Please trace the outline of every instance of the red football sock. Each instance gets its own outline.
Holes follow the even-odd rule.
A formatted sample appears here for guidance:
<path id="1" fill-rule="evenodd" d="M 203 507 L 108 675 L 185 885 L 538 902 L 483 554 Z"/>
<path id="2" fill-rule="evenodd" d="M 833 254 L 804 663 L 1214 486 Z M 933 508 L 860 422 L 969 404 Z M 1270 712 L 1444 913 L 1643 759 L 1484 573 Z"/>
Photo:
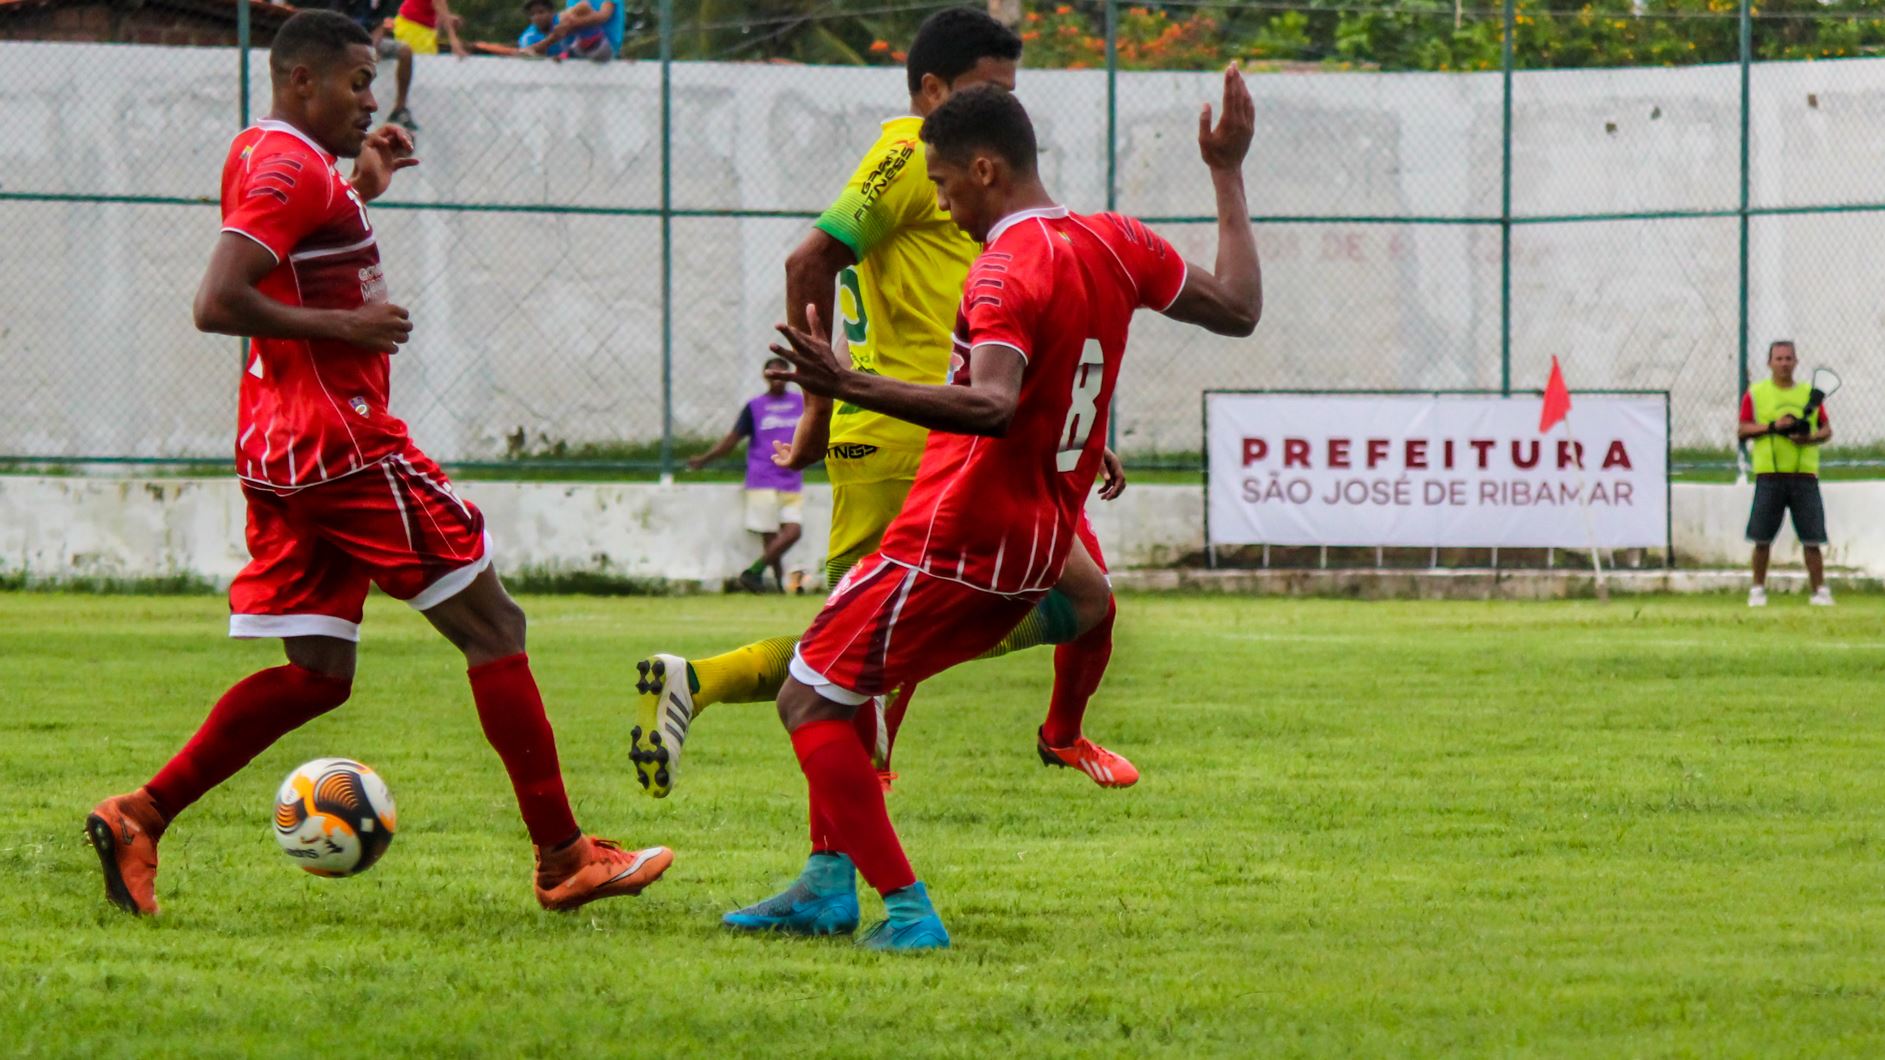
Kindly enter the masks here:
<path id="1" fill-rule="evenodd" d="M 808 782 L 812 802 L 837 834 L 837 848 L 848 854 L 867 882 L 882 894 L 909 886 L 916 880 L 887 814 L 882 790 L 869 757 L 848 721 L 828 720 L 809 723 L 791 734 L 793 745 Z"/>
<path id="2" fill-rule="evenodd" d="M 1100 685 L 1112 651 L 1112 635 L 1116 613 L 1116 604 L 1109 600 L 1108 611 L 1099 624 L 1070 642 L 1057 646 L 1055 650 L 1055 681 L 1047 717 L 1042 727 L 1042 736 L 1051 747 L 1071 746 L 1082 734 L 1082 721 L 1089 701 Z"/>
<path id="3" fill-rule="evenodd" d="M 255 672 L 233 686 L 221 697 L 195 735 L 145 786 L 168 821 L 240 769 L 285 734 L 347 701 L 351 682 L 290 664 Z"/>
<path id="4" fill-rule="evenodd" d="M 533 843 L 548 851 L 576 837 L 580 832 L 567 799 L 555 745 L 555 739 L 525 653 L 520 653 L 469 668 L 467 672 L 484 734 L 504 763 Z"/>
<path id="5" fill-rule="evenodd" d="M 813 853 L 843 853 L 838 836 L 825 809 L 819 789 L 809 788 L 808 811 L 810 827 L 810 838 Z"/>

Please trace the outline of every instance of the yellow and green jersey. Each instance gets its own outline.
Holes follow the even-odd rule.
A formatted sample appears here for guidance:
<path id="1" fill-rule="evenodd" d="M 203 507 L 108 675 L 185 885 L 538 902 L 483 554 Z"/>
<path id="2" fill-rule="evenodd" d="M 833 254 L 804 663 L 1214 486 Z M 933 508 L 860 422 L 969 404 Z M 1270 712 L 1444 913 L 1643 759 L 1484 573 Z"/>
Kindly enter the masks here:
<path id="1" fill-rule="evenodd" d="M 852 249 L 858 264 L 840 273 L 838 325 L 847 340 L 854 368 L 916 383 L 941 384 L 951 359 L 953 326 L 967 272 L 980 248 L 937 205 L 920 136 L 921 117 L 908 116 L 885 121 L 881 134 L 839 196 L 815 225 Z M 926 442 L 924 428 L 841 402 L 833 411 L 829 441 L 833 447 L 866 445 L 918 453 Z"/>

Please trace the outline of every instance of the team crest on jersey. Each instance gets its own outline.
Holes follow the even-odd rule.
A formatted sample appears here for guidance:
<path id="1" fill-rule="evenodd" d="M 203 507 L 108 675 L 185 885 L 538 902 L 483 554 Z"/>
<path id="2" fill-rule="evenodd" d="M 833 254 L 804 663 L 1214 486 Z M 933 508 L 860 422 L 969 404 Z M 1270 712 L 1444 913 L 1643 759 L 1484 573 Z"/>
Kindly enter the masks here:
<path id="1" fill-rule="evenodd" d="M 369 412 L 369 403 L 362 397 L 356 396 L 350 399 L 350 405 L 355 412 L 363 418 L 368 416 Z"/>

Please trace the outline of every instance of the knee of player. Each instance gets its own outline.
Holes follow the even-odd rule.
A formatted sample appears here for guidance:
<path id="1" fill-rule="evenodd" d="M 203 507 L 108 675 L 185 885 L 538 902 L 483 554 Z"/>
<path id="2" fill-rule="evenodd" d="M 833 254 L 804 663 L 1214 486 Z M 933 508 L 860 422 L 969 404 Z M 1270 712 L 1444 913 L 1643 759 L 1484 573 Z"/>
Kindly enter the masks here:
<path id="1" fill-rule="evenodd" d="M 1115 605 L 1110 592 L 1096 597 L 1077 601 L 1075 610 L 1077 627 L 1080 634 L 1084 634 L 1108 622 L 1115 612 Z"/>
<path id="2" fill-rule="evenodd" d="M 778 534 L 779 539 L 788 543 L 796 543 L 802 535 L 802 528 L 800 524 L 794 523 L 782 524 Z"/>
<path id="3" fill-rule="evenodd" d="M 527 617 L 522 607 L 507 595 L 496 608 L 491 621 L 493 637 L 498 643 L 493 646 L 500 649 L 508 649 L 512 652 L 521 652 L 525 650 L 527 626 Z"/>
<path id="4" fill-rule="evenodd" d="M 1109 581 L 1104 576 L 1064 580 L 1051 595 L 1058 594 L 1070 610 L 1075 636 L 1086 633 L 1103 623 L 1115 609 Z"/>
<path id="5" fill-rule="evenodd" d="M 491 660 L 518 654 L 525 650 L 527 622 L 523 609 L 506 595 L 484 603 L 468 621 L 455 624 L 457 628 L 446 630 L 448 636 L 468 658 Z"/>

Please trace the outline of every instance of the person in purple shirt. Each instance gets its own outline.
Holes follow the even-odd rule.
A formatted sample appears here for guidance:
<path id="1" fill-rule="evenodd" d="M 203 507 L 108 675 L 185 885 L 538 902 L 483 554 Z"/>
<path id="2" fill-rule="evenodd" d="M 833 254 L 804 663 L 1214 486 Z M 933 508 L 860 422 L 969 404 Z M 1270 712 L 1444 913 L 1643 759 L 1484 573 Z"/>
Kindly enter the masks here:
<path id="1" fill-rule="evenodd" d="M 689 470 L 697 470 L 734 450 L 743 438 L 748 441 L 745 486 L 745 528 L 762 536 L 763 550 L 758 559 L 738 576 L 741 586 L 754 593 L 765 592 L 764 570 L 770 565 L 782 592 L 785 586 L 782 557 L 801 538 L 801 473 L 778 466 L 772 459 L 775 445 L 789 445 L 803 409 L 803 396 L 788 389 L 785 383 L 768 381 L 768 391 L 746 402 L 733 429 L 710 449 L 686 461 Z M 790 366 L 777 357 L 767 360 L 766 368 Z"/>

